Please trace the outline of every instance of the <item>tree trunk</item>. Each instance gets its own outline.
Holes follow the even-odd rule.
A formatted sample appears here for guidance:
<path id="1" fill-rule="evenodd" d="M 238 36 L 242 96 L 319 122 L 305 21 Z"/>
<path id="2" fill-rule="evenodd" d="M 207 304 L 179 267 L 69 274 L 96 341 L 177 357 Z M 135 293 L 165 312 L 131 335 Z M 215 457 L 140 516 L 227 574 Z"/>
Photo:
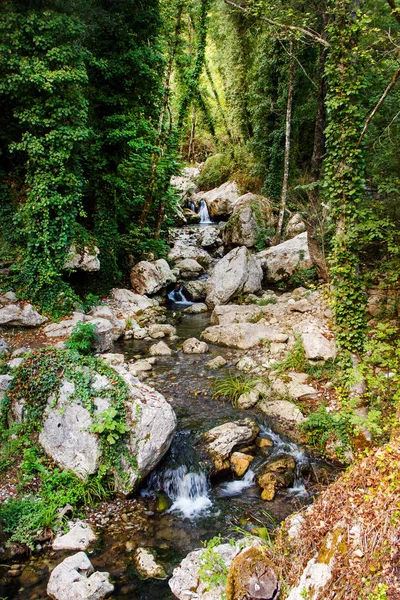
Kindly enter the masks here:
<path id="1" fill-rule="evenodd" d="M 291 37 L 290 46 L 289 82 L 286 116 L 285 150 L 284 157 L 284 170 L 280 208 L 277 229 L 275 237 L 275 244 L 279 244 L 282 238 L 283 224 L 287 199 L 289 173 L 290 159 L 290 155 L 291 141 L 290 143 L 292 114 L 293 100 L 294 78 L 295 65 L 294 64 L 294 41 Z"/>

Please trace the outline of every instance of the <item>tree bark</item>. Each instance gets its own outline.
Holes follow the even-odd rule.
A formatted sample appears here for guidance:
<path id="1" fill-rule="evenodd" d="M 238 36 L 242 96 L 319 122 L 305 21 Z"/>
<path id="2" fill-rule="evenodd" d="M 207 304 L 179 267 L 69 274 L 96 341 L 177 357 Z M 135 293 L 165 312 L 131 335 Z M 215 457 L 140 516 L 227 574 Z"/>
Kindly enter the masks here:
<path id="1" fill-rule="evenodd" d="M 279 244 L 282 238 L 283 224 L 287 199 L 289 172 L 290 163 L 291 135 L 291 126 L 293 102 L 294 78 L 295 67 L 294 62 L 294 42 L 292 37 L 290 43 L 289 83 L 288 90 L 288 95 L 286 115 L 285 150 L 284 157 L 284 171 L 280 206 L 277 229 L 275 237 L 275 244 Z"/>

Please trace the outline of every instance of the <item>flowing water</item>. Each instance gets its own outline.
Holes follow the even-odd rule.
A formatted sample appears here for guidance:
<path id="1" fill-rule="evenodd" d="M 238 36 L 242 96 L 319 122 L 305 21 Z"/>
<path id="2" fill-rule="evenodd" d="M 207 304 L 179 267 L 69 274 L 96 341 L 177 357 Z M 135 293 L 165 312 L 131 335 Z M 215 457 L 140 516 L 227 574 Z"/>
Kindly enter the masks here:
<path id="1" fill-rule="evenodd" d="M 132 549 L 141 546 L 152 548 L 169 575 L 182 558 L 191 551 L 202 546 L 202 542 L 220 533 L 223 536 L 242 535 L 243 530 L 265 527 L 270 529 L 299 507 L 310 502 L 318 489 L 312 474 L 322 467 L 330 471 L 331 467 L 312 455 L 276 430 L 275 424 L 259 411 L 240 411 L 233 408 L 229 403 L 212 399 L 214 378 L 226 375 L 238 355 L 237 351 L 210 346 L 210 353 L 203 355 L 184 355 L 179 346 L 189 337 L 200 337 L 201 332 L 209 323 L 209 314 L 190 315 L 182 313 L 177 326 L 177 339 L 171 346 L 173 353 L 171 357 L 158 357 L 151 376 L 146 382 L 162 393 L 173 406 L 178 419 L 178 428 L 170 449 L 165 457 L 143 484 L 134 501 L 105 503 L 100 507 L 102 531 L 99 542 L 90 557 L 96 569 L 109 572 L 115 583 L 114 600 L 169 600 L 173 598 L 166 581 L 141 580 L 134 568 Z M 242 478 L 231 476 L 226 479 L 209 479 L 210 465 L 202 450 L 202 436 L 204 432 L 220 424 L 249 416 L 256 421 L 262 434 L 273 442 L 273 446 L 258 453 L 249 470 Z M 43 600 L 50 571 L 70 553 L 50 551 L 31 558 L 24 567 L 25 578 L 17 578 L 0 587 L 0 595 L 12 600 Z M 256 480 L 256 472 L 265 463 L 283 454 L 292 455 L 296 464 L 295 480 L 292 488 L 279 491 L 272 502 L 263 502 Z M 146 356 L 151 342 L 129 340 L 115 350 L 123 351 L 128 359 Z M 178 287 L 169 294 L 172 311 L 178 311 L 189 303 L 184 296 L 182 287 Z M 224 355 L 229 365 L 217 371 L 206 370 L 205 363 L 217 355 Z M 95 508 L 86 518 L 97 514 Z"/>
<path id="2" fill-rule="evenodd" d="M 203 224 L 209 224 L 213 221 L 211 221 L 209 213 L 207 204 L 204 199 L 200 201 L 199 209 L 198 213 L 200 217 L 200 223 Z"/>

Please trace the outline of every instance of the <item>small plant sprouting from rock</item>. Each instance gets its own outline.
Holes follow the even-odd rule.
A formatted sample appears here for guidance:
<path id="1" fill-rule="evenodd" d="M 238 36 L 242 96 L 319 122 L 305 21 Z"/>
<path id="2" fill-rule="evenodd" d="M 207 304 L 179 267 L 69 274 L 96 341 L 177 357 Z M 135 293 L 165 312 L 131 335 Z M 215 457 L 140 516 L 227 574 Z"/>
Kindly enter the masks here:
<path id="1" fill-rule="evenodd" d="M 228 569 L 222 557 L 215 549 L 218 546 L 223 543 L 220 533 L 207 542 L 204 542 L 205 549 L 202 554 L 200 560 L 199 578 L 207 585 L 206 591 L 214 590 L 218 586 L 225 586 L 228 573 Z"/>
<path id="2" fill-rule="evenodd" d="M 212 398 L 219 399 L 222 397 L 228 398 L 231 402 L 233 407 L 237 408 L 237 403 L 240 396 L 253 390 L 257 384 L 263 382 L 260 378 L 243 375 L 234 375 L 231 373 L 225 377 L 220 379 L 216 379 L 213 385 L 215 390 Z"/>
<path id="3" fill-rule="evenodd" d="M 96 326 L 91 323 L 85 323 L 81 321 L 76 324 L 69 338 L 66 343 L 66 347 L 70 350 L 85 356 L 89 355 L 93 353 L 96 336 Z"/>
<path id="4" fill-rule="evenodd" d="M 114 445 L 120 436 L 130 431 L 129 426 L 119 418 L 118 412 L 114 406 L 110 406 L 109 408 L 98 416 L 89 430 L 95 433 L 104 434 L 108 443 Z"/>

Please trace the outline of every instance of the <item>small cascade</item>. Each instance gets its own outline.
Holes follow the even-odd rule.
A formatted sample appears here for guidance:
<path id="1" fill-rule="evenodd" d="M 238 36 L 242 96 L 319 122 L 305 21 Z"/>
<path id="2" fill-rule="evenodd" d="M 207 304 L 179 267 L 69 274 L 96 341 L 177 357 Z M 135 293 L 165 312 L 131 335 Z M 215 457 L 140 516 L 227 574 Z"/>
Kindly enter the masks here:
<path id="1" fill-rule="evenodd" d="M 205 200 L 201 200 L 200 203 L 198 213 L 200 217 L 200 224 L 209 224 L 213 221 L 211 221 L 208 209 L 207 204 Z"/>
<path id="2" fill-rule="evenodd" d="M 168 469 L 158 473 L 155 473 L 150 477 L 148 491 L 162 491 L 172 500 L 172 504 L 168 512 L 178 512 L 186 518 L 190 519 L 200 515 L 211 507 L 212 503 L 209 497 L 209 484 L 205 473 L 201 472 L 189 472 L 186 465 L 182 465 L 174 469 Z"/>
<path id="3" fill-rule="evenodd" d="M 188 204 L 188 207 L 191 211 L 195 212 L 195 204 L 193 200 L 190 200 Z"/>
<path id="4" fill-rule="evenodd" d="M 185 296 L 183 292 L 183 285 L 180 285 L 167 294 L 170 301 L 177 305 L 184 306 L 191 306 L 192 302 L 188 300 Z"/>
<path id="5" fill-rule="evenodd" d="M 230 497 L 240 495 L 242 491 L 253 486 L 255 481 L 255 472 L 249 469 L 246 473 L 242 479 L 230 481 L 225 483 L 220 486 L 219 491 L 219 495 L 223 497 Z"/>

